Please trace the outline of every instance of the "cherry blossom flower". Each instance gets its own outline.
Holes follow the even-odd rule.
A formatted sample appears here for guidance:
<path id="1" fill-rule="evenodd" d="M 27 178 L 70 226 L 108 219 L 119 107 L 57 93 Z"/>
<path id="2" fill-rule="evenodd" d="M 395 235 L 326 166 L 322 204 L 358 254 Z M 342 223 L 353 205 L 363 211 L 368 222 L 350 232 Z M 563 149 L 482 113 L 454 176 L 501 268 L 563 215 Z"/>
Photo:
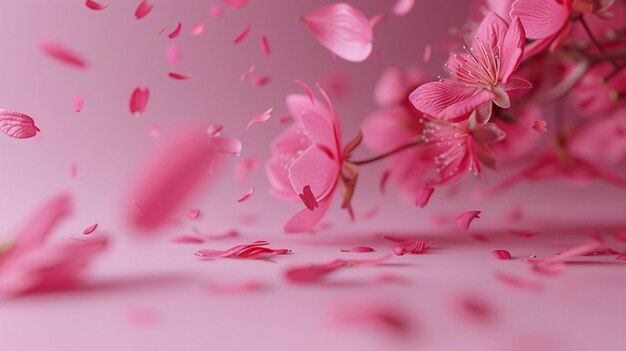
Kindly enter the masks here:
<path id="1" fill-rule="evenodd" d="M 427 83 L 419 87 L 412 93 L 410 98 L 415 107 L 419 110 L 438 119 L 456 121 L 466 119 L 473 111 L 477 110 L 477 121 L 481 124 L 486 123 L 491 116 L 493 102 L 499 107 L 508 109 L 511 105 L 508 92 L 512 90 L 523 89 L 528 89 L 533 86 L 524 79 L 513 76 L 521 61 L 524 52 L 525 38 L 525 32 L 519 19 L 515 18 L 510 25 L 503 19 L 495 13 L 489 13 L 483 20 L 477 30 L 470 46 L 464 46 L 465 51 L 451 56 L 446 65 L 452 77 L 434 82 Z"/>

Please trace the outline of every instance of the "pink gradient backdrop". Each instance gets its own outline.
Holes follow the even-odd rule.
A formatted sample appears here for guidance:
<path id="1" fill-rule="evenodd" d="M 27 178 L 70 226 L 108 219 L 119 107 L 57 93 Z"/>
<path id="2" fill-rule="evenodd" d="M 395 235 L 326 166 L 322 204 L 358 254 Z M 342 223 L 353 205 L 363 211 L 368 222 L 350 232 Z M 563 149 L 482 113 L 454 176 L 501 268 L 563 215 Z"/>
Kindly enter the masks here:
<path id="1" fill-rule="evenodd" d="M 623 340 L 625 275 L 623 265 L 580 265 L 555 280 L 544 280 L 545 289 L 537 293 L 519 292 L 497 283 L 492 276 L 494 271 L 525 273 L 522 266 L 496 262 L 491 256 L 491 249 L 509 247 L 519 257 L 547 254 L 583 241 L 586 228 L 602 226 L 609 233 L 625 222 L 624 192 L 596 182 L 586 189 L 558 181 L 516 187 L 513 191 L 479 203 L 466 191 L 455 201 L 438 195 L 427 208 L 419 211 L 392 193 L 383 198 L 377 193 L 380 166 L 365 170 L 355 204 L 358 212 L 365 212 L 380 204 L 381 215 L 368 222 L 350 224 L 346 215 L 335 206 L 330 217 L 336 228 L 316 236 L 292 237 L 281 234 L 282 223 L 301 206 L 280 202 L 270 196 L 263 172 L 258 170 L 247 185 L 233 180 L 233 166 L 247 156 L 267 159 L 269 141 L 283 128 L 271 122 L 244 130 L 249 118 L 275 106 L 274 119 L 285 114 L 284 95 L 301 91 L 292 79 L 325 85 L 337 72 L 346 77 L 350 87 L 346 96 L 332 96 L 347 138 L 355 134 L 362 119 L 375 108 L 371 95 L 379 75 L 385 67 L 420 64 L 424 46 L 446 37 L 449 27 L 464 23 L 470 3 L 453 0 L 420 1 L 407 17 L 389 19 L 375 28 L 375 55 L 358 64 L 332 59 L 297 18 L 331 1 L 279 0 L 254 0 L 243 10 L 226 9 L 223 19 L 210 18 L 209 7 L 218 0 L 153 1 L 154 11 L 138 22 L 132 15 L 139 1 L 108 1 L 108 8 L 98 12 L 87 9 L 83 1 L 9 0 L 0 2 L 2 61 L 0 68 L 0 107 L 31 114 L 43 132 L 30 141 L 0 137 L 0 182 L 3 188 L 0 198 L 0 241 L 8 238 L 33 209 L 50 195 L 69 190 L 76 198 L 76 215 L 61 228 L 57 237 L 77 236 L 89 224 L 100 223 L 99 231 L 112 233 L 115 246 L 95 265 L 92 288 L 76 292 L 35 296 L 0 304 L 1 350 L 124 350 L 164 349 L 385 350 L 518 350 L 520 339 L 534 343 L 524 350 L 558 350 L 613 349 Z M 299 253 L 271 263 L 226 261 L 198 262 L 191 254 L 196 248 L 169 244 L 168 239 L 186 229 L 165 229 L 163 238 L 148 242 L 133 238 L 121 215 L 122 202 L 138 166 L 157 143 L 180 125 L 190 121 L 225 124 L 224 134 L 240 137 L 245 144 L 241 159 L 228 159 L 214 187 L 188 205 L 202 209 L 201 229 L 217 233 L 236 227 L 245 234 L 241 240 L 215 243 L 219 249 L 244 241 L 271 239 L 275 247 L 289 247 Z M 345 273 L 351 284 L 313 287 L 289 286 L 282 278 L 282 271 L 291 264 L 328 261 L 339 256 L 336 241 L 346 246 L 371 245 L 385 251 L 392 246 L 373 239 L 384 232 L 420 233 L 440 249 L 425 257 L 408 257 L 396 262 L 406 267 L 380 267 L 375 273 L 393 272 L 412 278 L 412 286 L 375 286 L 367 270 Z M 361 298 L 386 299 L 404 306 L 418 321 L 416 337 L 400 341 L 381 335 L 333 326 L 326 313 L 334 304 Z M 433 225 L 432 217 L 437 214 L 453 215 L 474 208 L 484 211 L 475 228 L 494 237 L 490 243 L 480 243 Z M 463 324 L 451 307 L 458 296 L 469 292 L 485 297 L 497 312 L 496 322 L 486 325 Z M 532 242 L 505 236 L 502 216 L 521 204 L 527 216 L 521 228 L 548 227 L 550 232 Z M 85 71 L 66 66 L 43 55 L 37 46 L 43 39 L 58 42 L 85 56 L 90 65 Z M 269 291 L 238 297 L 213 296 L 205 292 L 206 282 L 235 283 L 252 279 L 269 283 Z M 132 117 L 127 106 L 131 91 L 138 86 L 150 86 L 150 102 L 143 116 Z M 164 50 L 172 41 L 166 36 L 180 20 L 184 33 L 177 39 L 183 58 L 177 65 L 167 63 Z M 369 16 L 388 12 L 394 0 L 350 0 Z M 239 75 L 253 63 L 258 74 L 268 74 L 272 80 L 265 88 L 239 82 Z M 129 309 L 145 308 L 157 314 L 154 325 L 138 326 L 128 318 Z M 436 77 L 446 51 L 436 47 L 428 71 Z M 265 57 L 259 48 L 259 35 L 268 36 L 273 54 Z M 250 36 L 237 46 L 231 43 L 247 23 L 252 25 Z M 83 111 L 74 114 L 72 99 L 78 93 L 86 99 Z M 205 32 L 197 38 L 188 34 L 192 24 L 205 22 Z M 257 213 L 259 221 L 253 225 L 239 225 L 240 216 Z M 253 185 L 258 191 L 246 204 L 235 201 Z M 160 138 L 151 138 L 146 129 L 153 123 L 163 132 Z M 185 73 L 192 78 L 180 82 L 169 78 L 167 72 Z M 76 163 L 79 175 L 72 180 L 68 169 Z M 466 188 L 485 186 L 468 179 Z"/>

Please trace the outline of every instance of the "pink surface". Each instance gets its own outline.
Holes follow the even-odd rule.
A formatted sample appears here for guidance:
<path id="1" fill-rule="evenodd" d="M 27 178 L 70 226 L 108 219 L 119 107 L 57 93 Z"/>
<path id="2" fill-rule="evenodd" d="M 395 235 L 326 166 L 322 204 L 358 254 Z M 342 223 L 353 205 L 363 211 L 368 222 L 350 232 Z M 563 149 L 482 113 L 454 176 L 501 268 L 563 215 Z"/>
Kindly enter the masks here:
<path id="1" fill-rule="evenodd" d="M 0 350 L 210 350 L 412 350 L 615 350 L 626 341 L 623 331 L 626 320 L 626 263 L 611 256 L 575 257 L 560 276 L 537 275 L 522 261 L 534 255 L 541 259 L 590 240 L 586 232 L 593 228 L 606 238 L 605 246 L 624 253 L 626 244 L 612 236 L 626 227 L 626 191 L 593 181 L 585 187 L 560 180 L 515 186 L 511 191 L 479 201 L 474 192 L 501 178 L 491 173 L 487 184 L 467 178 L 459 196 L 452 201 L 445 188 L 436 190 L 426 208 L 418 209 L 393 189 L 383 197 L 378 190 L 381 166 L 366 166 L 353 203 L 357 217 L 378 208 L 378 216 L 352 224 L 335 200 L 325 221 L 333 225 L 315 235 L 294 236 L 282 234 L 282 226 L 302 205 L 282 202 L 268 194 L 269 185 L 261 169 L 253 171 L 248 182 L 234 181 L 236 166 L 250 156 L 265 161 L 270 156 L 269 142 L 285 128 L 274 123 L 287 113 L 284 95 L 304 92 L 292 79 L 321 84 L 330 94 L 342 124 L 345 141 L 353 138 L 365 116 L 376 108 L 373 98 L 374 85 L 387 66 L 405 67 L 421 63 L 425 46 L 446 38 L 449 27 L 463 24 L 469 10 L 455 0 L 418 2 L 414 10 L 404 17 L 392 17 L 375 27 L 374 54 L 362 64 L 333 59 L 298 19 L 330 1 L 256 0 L 238 11 L 217 1 L 150 1 L 155 7 L 140 21 L 133 16 L 140 1 L 107 1 L 105 10 L 88 10 L 83 1 L 13 0 L 0 3 L 2 55 L 0 94 L 2 107 L 32 115 L 41 131 L 35 139 L 19 140 L 0 135 L 0 182 L 3 186 L 0 201 L 0 242 L 8 241 L 39 204 L 66 190 L 74 195 L 74 215 L 57 229 L 52 241 L 82 237 L 84 229 L 98 222 L 94 235 L 109 233 L 112 247 L 96 261 L 84 289 L 27 296 L 0 302 Z M 224 125 L 223 136 L 237 136 L 245 143 L 241 158 L 225 157 L 216 179 L 178 214 L 179 223 L 167 225 L 151 239 L 136 236 L 124 213 L 135 175 L 151 152 L 182 125 L 193 123 Z M 377 258 L 391 252 L 396 243 L 381 238 L 385 235 L 408 236 L 431 244 L 426 254 L 394 256 L 378 267 L 354 267 L 333 272 L 323 284 L 301 285 L 288 282 L 283 275 L 288 268 L 338 259 Z M 292 252 L 269 261 L 224 259 L 203 261 L 193 253 L 200 249 L 223 249 L 267 239 L 274 249 L 289 248 Z M 336 315 L 364 309 L 378 306 L 407 315 L 409 333 L 401 335 L 368 325 L 352 325 Z M 53 60 L 40 50 L 41 42 L 57 42 L 86 60 L 86 68 L 80 69 Z M 171 243 L 173 238 L 194 233 L 192 228 L 216 236 L 236 228 L 242 236 L 195 244 Z M 150 87 L 150 97 L 144 112 L 136 117 L 129 110 L 130 95 L 136 87 Z M 390 12 L 395 1 L 352 0 L 369 17 Z M 466 233 L 459 230 L 453 218 L 471 209 L 483 212 Z M 256 75 L 267 75 L 272 79 L 263 88 L 238 78 L 254 63 Z M 447 51 L 440 47 L 433 47 L 433 59 L 423 67 L 436 77 Z M 175 39 L 182 54 L 179 63 L 169 64 L 165 50 Z M 250 119 L 273 106 L 272 119 L 245 129 Z M 522 288 L 505 283 L 502 276 L 529 279 Z M 499 249 L 510 251 L 513 260 L 497 260 L 491 253 Z M 511 234 L 510 230 L 539 231 L 538 235 L 527 239 Z M 223 18 L 212 18 L 209 10 L 216 2 L 224 8 Z M 358 246 L 373 247 L 377 252 L 359 253 L 340 252 Z M 517 208 L 523 209 L 522 220 L 512 222 L 506 218 Z M 264 34 L 272 49 L 268 56 L 258 42 Z M 236 45 L 232 42 L 248 24 L 251 32 Z M 207 25 L 200 36 L 190 35 L 193 27 L 202 22 Z M 183 30 L 177 39 L 167 38 L 180 21 Z M 186 218 L 186 210 L 200 208 L 198 220 Z M 246 202 L 237 202 L 252 186 L 257 190 Z M 75 96 L 84 98 L 82 112 L 75 112 Z M 190 77 L 186 80 L 171 79 L 170 71 Z M 154 139 L 149 131 L 154 124 L 161 134 Z M 345 79 L 346 91 L 331 88 Z M 475 240 L 478 233 L 488 241 Z"/>

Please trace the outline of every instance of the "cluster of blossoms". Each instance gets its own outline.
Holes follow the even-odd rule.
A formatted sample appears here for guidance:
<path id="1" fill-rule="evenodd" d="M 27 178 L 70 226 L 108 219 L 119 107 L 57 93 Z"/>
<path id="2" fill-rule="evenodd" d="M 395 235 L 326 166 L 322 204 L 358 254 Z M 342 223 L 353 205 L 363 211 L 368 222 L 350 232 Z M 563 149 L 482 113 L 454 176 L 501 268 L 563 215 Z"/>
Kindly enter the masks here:
<path id="1" fill-rule="evenodd" d="M 312 230 L 325 215 L 337 190 L 343 195 L 342 207 L 352 212 L 350 203 L 356 184 L 360 166 L 385 159 L 389 162 L 385 176 L 423 205 L 435 187 L 461 180 L 468 171 L 481 178 L 485 168 L 495 168 L 497 160 L 514 170 L 504 182 L 490 189 L 490 193 L 504 189 L 521 180 L 533 181 L 562 176 L 578 181 L 600 178 L 619 186 L 626 186 L 626 182 L 616 169 L 626 158 L 626 2 L 609 0 L 487 0 L 477 6 L 481 11 L 482 20 L 469 22 L 469 30 L 461 36 L 460 45 L 450 56 L 445 64 L 446 75 L 428 83 L 427 74 L 417 67 L 407 69 L 387 68 L 373 93 L 378 107 L 362 124 L 362 133 L 342 147 L 340 123 L 326 94 L 320 88 L 321 102 L 315 98 L 310 88 L 306 87 L 307 95 L 287 96 L 287 105 L 295 123 L 272 143 L 273 156 L 266 168 L 275 195 L 286 200 L 301 200 L 306 207 L 291 218 L 285 227 L 286 232 L 306 232 Z M 362 142 L 380 155 L 364 160 L 353 161 L 352 152 Z M 358 18 L 364 28 L 369 24 L 365 19 Z M 325 34 L 330 48 L 334 42 Z"/>

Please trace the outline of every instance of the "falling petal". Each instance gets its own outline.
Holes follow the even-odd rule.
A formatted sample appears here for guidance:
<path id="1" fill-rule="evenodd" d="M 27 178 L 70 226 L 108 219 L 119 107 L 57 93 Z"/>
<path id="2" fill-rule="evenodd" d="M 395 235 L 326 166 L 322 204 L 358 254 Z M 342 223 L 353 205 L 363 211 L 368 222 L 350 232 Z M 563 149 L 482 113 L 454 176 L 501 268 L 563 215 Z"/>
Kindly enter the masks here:
<path id="1" fill-rule="evenodd" d="M 46 41 L 40 44 L 41 50 L 49 56 L 63 63 L 79 68 L 86 68 L 87 64 L 85 60 L 81 57 L 70 50 L 58 44 Z"/>
<path id="2" fill-rule="evenodd" d="M 510 253 L 506 250 L 493 250 L 492 253 L 495 258 L 501 260 L 510 260 L 512 257 Z"/>
<path id="3" fill-rule="evenodd" d="M 575 246 L 561 253 L 548 258 L 542 259 L 535 259 L 529 260 L 530 263 L 537 264 L 552 264 L 556 263 L 563 262 L 568 259 L 573 257 L 582 256 L 592 253 L 598 249 L 603 243 L 596 241 L 592 241 L 587 243 L 586 243 Z"/>
<path id="4" fill-rule="evenodd" d="M 182 29 L 182 23 L 180 22 L 178 22 L 177 26 L 168 36 L 168 38 L 173 39 L 177 38 L 180 34 Z"/>
<path id="5" fill-rule="evenodd" d="M 430 61 L 432 53 L 432 45 L 429 44 L 425 46 L 423 56 L 423 62 L 424 64 L 428 64 Z"/>
<path id="6" fill-rule="evenodd" d="M 71 178 L 75 178 L 76 177 L 78 172 L 77 167 L 76 165 L 71 165 L 70 168 L 70 176 Z"/>
<path id="7" fill-rule="evenodd" d="M 172 42 L 167 46 L 166 53 L 166 57 L 169 63 L 173 64 L 177 64 L 180 60 L 181 54 L 180 55 L 180 50 L 178 45 L 176 42 Z"/>
<path id="8" fill-rule="evenodd" d="M 269 56 L 271 53 L 271 51 L 268 39 L 267 38 L 264 34 L 260 38 L 260 45 L 261 49 L 264 54 Z"/>
<path id="9" fill-rule="evenodd" d="M 209 138 L 211 143 L 218 152 L 235 155 L 235 156 L 239 156 L 242 150 L 242 143 L 239 139 L 232 137 L 226 137 L 216 136 Z"/>
<path id="10" fill-rule="evenodd" d="M 149 98 L 149 87 L 142 88 L 138 87 L 132 92 L 129 105 L 131 113 L 137 116 L 144 112 L 148 102 Z"/>
<path id="11" fill-rule="evenodd" d="M 198 209 L 190 209 L 192 210 L 188 210 L 185 214 L 189 219 L 195 219 L 199 218 L 200 214 L 200 210 Z"/>
<path id="12" fill-rule="evenodd" d="M 86 0 L 85 6 L 89 8 L 89 9 L 96 10 L 96 11 L 105 9 L 108 5 L 103 5 L 96 2 L 92 0 Z"/>
<path id="13" fill-rule="evenodd" d="M 264 246 L 271 244 L 266 241 L 257 241 L 250 244 L 238 245 L 224 251 L 219 250 L 205 249 L 196 251 L 195 255 L 205 259 L 225 258 L 244 259 L 267 259 L 276 256 L 289 254 L 292 251 L 288 249 L 272 249 Z"/>
<path id="14" fill-rule="evenodd" d="M 265 75 L 261 75 L 263 76 L 257 76 L 253 78 L 252 77 L 251 83 L 256 86 L 264 86 L 270 82 L 270 77 Z"/>
<path id="15" fill-rule="evenodd" d="M 84 235 L 88 235 L 92 233 L 97 229 L 98 225 L 97 223 L 90 226 L 85 229 L 84 229 L 83 233 Z"/>
<path id="16" fill-rule="evenodd" d="M 248 5 L 250 1 L 251 0 L 224 0 L 224 3 L 228 6 L 235 9 L 241 9 Z"/>
<path id="17" fill-rule="evenodd" d="M 392 9 L 393 14 L 397 16 L 403 16 L 408 14 L 413 8 L 415 4 L 415 0 L 397 0 L 395 4 Z"/>
<path id="18" fill-rule="evenodd" d="M 223 125 L 215 124 L 210 126 L 209 126 L 207 130 L 207 135 L 211 137 L 214 137 L 219 136 L 220 132 L 224 129 Z"/>
<path id="19" fill-rule="evenodd" d="M 479 216 L 481 212 L 482 211 L 468 211 L 456 217 L 455 220 L 456 221 L 458 226 L 461 230 L 466 231 L 468 230 L 471 223 L 474 219 L 480 218 Z"/>
<path id="20" fill-rule="evenodd" d="M 273 108 L 270 108 L 264 112 L 263 113 L 253 117 L 249 122 L 247 125 L 246 129 L 248 129 L 252 126 L 259 123 L 263 123 L 268 121 L 270 119 Z"/>
<path id="21" fill-rule="evenodd" d="M 360 253 L 373 252 L 376 250 L 372 248 L 365 246 L 357 246 L 359 247 L 355 247 L 348 249 L 342 249 L 341 252 Z"/>
<path id="22" fill-rule="evenodd" d="M 357 62 L 364 61 L 372 53 L 373 29 L 373 25 L 362 12 L 348 4 L 342 3 L 338 3 L 325 6 L 303 17 L 302 20 L 320 43 L 333 53 L 340 57 L 349 61 Z"/>
<path id="23" fill-rule="evenodd" d="M 322 280 L 332 273 L 341 268 L 347 267 L 347 261 L 343 260 L 335 260 L 325 264 L 308 265 L 290 268 L 285 272 L 285 276 L 288 281 L 296 283 L 314 283 Z"/>
<path id="24" fill-rule="evenodd" d="M 556 275 L 562 273 L 565 269 L 565 265 L 566 264 L 558 262 L 560 263 L 544 264 L 533 264 L 532 267 L 532 271 L 539 274 L 546 275 Z"/>
<path id="25" fill-rule="evenodd" d="M 130 209 L 129 214 L 133 223 L 137 228 L 149 230 L 154 229 L 166 223 L 172 214 L 203 185 L 210 179 L 216 157 L 215 147 L 200 129 L 189 127 L 175 135 L 159 148 L 142 168 L 140 173 L 135 182 L 129 203 L 140 204 L 140 211 Z"/>
<path id="26" fill-rule="evenodd" d="M 205 28 L 205 24 L 203 23 L 199 23 L 195 25 L 194 25 L 191 30 L 191 34 L 194 36 L 198 36 L 202 34 L 203 33 Z"/>
<path id="27" fill-rule="evenodd" d="M 35 124 L 34 120 L 30 116 L 17 112 L 1 109 L 0 110 L 0 131 L 9 136 L 15 138 L 22 139 L 34 137 L 40 130 Z"/>
<path id="28" fill-rule="evenodd" d="M 82 97 L 77 95 L 77 96 L 74 97 L 74 109 L 75 113 L 81 112 L 84 106 L 84 101 Z"/>
<path id="29" fill-rule="evenodd" d="M 138 6 L 135 12 L 135 15 L 136 19 L 141 19 L 147 15 L 149 14 L 153 7 L 153 5 L 149 4 L 147 0 L 142 0 L 140 4 Z"/>
<path id="30" fill-rule="evenodd" d="M 417 207 L 423 208 L 427 205 L 434 191 L 434 188 L 430 187 L 425 187 L 421 188 L 416 198 L 415 203 Z"/>
<path id="31" fill-rule="evenodd" d="M 254 193 L 255 192 L 255 188 L 253 187 L 251 188 L 250 188 L 248 192 L 243 196 L 239 199 L 236 201 L 239 202 L 239 203 L 247 201 Z"/>
<path id="32" fill-rule="evenodd" d="M 171 72 L 167 74 L 169 75 L 169 77 L 176 80 L 185 80 L 189 78 L 188 76 L 182 74 Z"/>
<path id="33" fill-rule="evenodd" d="M 414 240 L 396 246 L 392 249 L 395 255 L 400 256 L 407 254 L 421 254 L 426 252 L 430 248 L 429 244 L 423 241 L 419 240 Z"/>
<path id="34" fill-rule="evenodd" d="M 538 121 L 534 121 L 532 128 L 536 131 L 542 133 L 547 133 L 548 131 L 547 126 L 547 122 L 543 120 L 536 120 Z"/>
<path id="35" fill-rule="evenodd" d="M 238 44 L 244 40 L 248 35 L 250 31 L 251 27 L 250 25 L 247 25 L 239 35 L 235 38 L 233 42 L 234 44 Z"/>
<path id="36" fill-rule="evenodd" d="M 247 70 L 242 73 L 240 77 L 240 81 L 243 81 L 248 77 L 254 73 L 255 69 L 255 65 L 251 65 Z"/>

